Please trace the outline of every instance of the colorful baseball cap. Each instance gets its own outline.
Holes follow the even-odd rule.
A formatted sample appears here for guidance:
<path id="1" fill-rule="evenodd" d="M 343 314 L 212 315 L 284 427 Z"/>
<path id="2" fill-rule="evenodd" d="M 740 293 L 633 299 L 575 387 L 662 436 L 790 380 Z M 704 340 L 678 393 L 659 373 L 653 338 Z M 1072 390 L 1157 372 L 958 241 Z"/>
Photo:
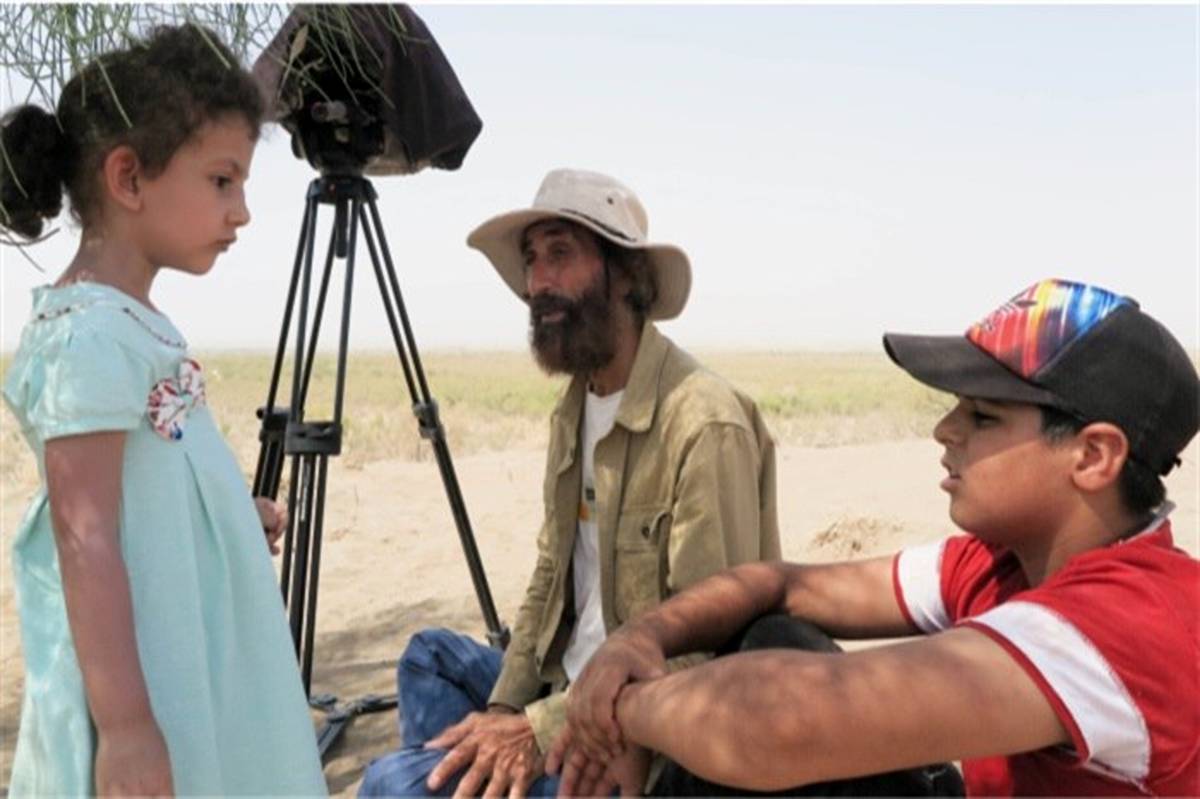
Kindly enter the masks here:
<path id="1" fill-rule="evenodd" d="M 1142 312 L 1136 300 L 1090 285 L 1050 278 L 1032 285 L 970 327 L 964 336 L 925 336 L 888 333 L 883 336 L 884 348 L 893 361 L 922 383 L 962 396 L 1051 406 L 1088 422 L 1105 421 L 1118 425 L 1129 439 L 1131 457 L 1164 476 L 1178 463 L 1178 454 L 1194 436 L 1200 423 L 1200 379 L 1184 347 L 1156 320 Z"/>

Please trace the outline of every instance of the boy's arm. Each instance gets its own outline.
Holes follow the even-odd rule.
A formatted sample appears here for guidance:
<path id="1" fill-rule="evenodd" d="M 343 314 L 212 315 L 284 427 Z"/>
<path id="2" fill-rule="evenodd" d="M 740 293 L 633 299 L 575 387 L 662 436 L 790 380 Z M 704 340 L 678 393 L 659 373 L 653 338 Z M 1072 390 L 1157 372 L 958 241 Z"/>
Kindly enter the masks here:
<path id="1" fill-rule="evenodd" d="M 664 659 L 690 652 L 716 650 L 754 619 L 769 612 L 784 612 L 810 621 L 837 637 L 889 637 L 909 635 L 914 632 L 902 613 L 894 593 L 891 558 L 881 558 L 854 562 L 806 566 L 776 562 L 757 562 L 740 565 L 695 584 L 613 633 L 595 654 L 571 689 L 568 717 L 577 741 L 592 757 L 616 756 L 621 735 L 614 713 L 618 691 L 628 682 L 655 678 L 665 674 Z"/>
<path id="2" fill-rule="evenodd" d="M 121 552 L 119 528 L 124 432 L 105 432 L 52 439 L 45 444 L 47 491 L 68 619 L 90 711 L 100 739 L 96 767 L 96 789 L 107 792 L 126 789 L 143 794 L 161 794 L 171 792 L 170 767 L 165 743 L 154 719 L 138 655 L 129 582 Z"/>
<path id="3" fill-rule="evenodd" d="M 829 779 L 849 777 L 956 759 L 1021 752 L 1070 741 L 1068 733 L 1035 681 L 999 644 L 976 630 L 959 628 L 921 640 L 838 655 L 771 650 L 734 655 L 670 676 L 624 687 L 617 705 L 617 719 L 628 740 L 663 753 L 706 780 L 749 789 L 771 791 Z M 705 735 L 679 734 L 701 728 Z"/>

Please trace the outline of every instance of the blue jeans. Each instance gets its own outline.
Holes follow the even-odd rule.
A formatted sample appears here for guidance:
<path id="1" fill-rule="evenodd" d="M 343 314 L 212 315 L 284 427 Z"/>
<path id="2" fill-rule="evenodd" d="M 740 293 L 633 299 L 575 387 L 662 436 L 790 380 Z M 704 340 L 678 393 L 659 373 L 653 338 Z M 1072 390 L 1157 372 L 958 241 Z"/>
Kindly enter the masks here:
<path id="1" fill-rule="evenodd" d="M 481 644 L 466 636 L 441 628 L 421 631 L 412 637 L 397 666 L 399 717 L 401 749 L 373 761 L 366 770 L 359 792 L 360 797 L 395 796 L 451 796 L 464 772 L 455 775 L 436 793 L 430 792 L 425 783 L 429 774 L 445 755 L 448 750 L 423 748 L 425 743 L 472 712 L 486 710 L 488 697 L 499 675 L 502 656 L 499 651 Z M 526 795 L 533 797 L 553 797 L 557 791 L 559 779 L 545 774 L 530 786 Z"/>

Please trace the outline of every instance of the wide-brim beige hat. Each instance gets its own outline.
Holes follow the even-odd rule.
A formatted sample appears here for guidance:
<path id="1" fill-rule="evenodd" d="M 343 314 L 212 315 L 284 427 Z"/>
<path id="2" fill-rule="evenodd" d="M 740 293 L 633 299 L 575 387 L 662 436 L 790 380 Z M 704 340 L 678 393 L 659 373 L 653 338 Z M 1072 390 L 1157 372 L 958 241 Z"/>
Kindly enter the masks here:
<path id="1" fill-rule="evenodd" d="M 648 220 L 644 207 L 631 190 L 612 178 L 598 173 L 578 170 L 559 169 L 550 172 L 544 179 L 530 208 L 505 213 L 489 219 L 471 232 L 467 239 L 468 245 L 484 253 L 508 286 L 521 300 L 526 300 L 526 280 L 521 245 L 522 234 L 531 224 L 557 217 L 577 223 L 618 246 L 645 251 L 650 268 L 654 270 L 657 298 L 647 312 L 648 318 L 658 320 L 675 318 L 685 306 L 691 287 L 691 266 L 683 249 L 670 244 L 648 242 Z"/>

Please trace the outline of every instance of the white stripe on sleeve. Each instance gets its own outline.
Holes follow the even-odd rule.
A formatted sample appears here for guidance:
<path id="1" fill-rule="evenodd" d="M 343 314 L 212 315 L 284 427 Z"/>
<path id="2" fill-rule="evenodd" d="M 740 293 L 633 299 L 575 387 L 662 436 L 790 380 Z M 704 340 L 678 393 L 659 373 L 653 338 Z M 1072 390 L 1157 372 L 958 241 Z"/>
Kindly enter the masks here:
<path id="1" fill-rule="evenodd" d="M 941 586 L 941 565 L 945 539 L 903 549 L 898 557 L 896 572 L 901 597 L 912 620 L 923 633 L 931 633 L 943 630 L 950 626 L 950 620 L 942 597 Z"/>
<path id="2" fill-rule="evenodd" d="M 1137 782 L 1145 779 L 1149 771 L 1151 745 L 1147 722 L 1121 680 L 1095 645 L 1068 620 L 1044 605 L 1014 600 L 998 606 L 973 619 L 975 623 L 988 627 L 1006 639 L 1028 658 L 1065 705 L 1086 743 L 1091 761 Z"/>

